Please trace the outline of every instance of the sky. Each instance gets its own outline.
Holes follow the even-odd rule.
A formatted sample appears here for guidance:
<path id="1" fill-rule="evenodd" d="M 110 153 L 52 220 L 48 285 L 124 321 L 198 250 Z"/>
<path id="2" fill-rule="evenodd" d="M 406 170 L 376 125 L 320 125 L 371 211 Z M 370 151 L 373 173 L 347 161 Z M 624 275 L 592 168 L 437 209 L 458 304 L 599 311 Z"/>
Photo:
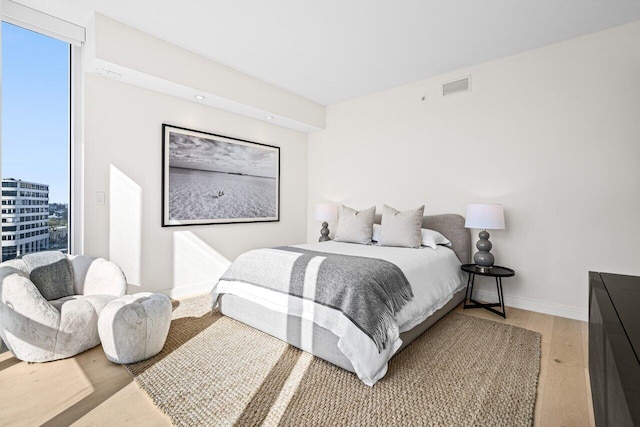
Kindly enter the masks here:
<path id="1" fill-rule="evenodd" d="M 49 185 L 49 203 L 68 203 L 69 195 L 69 71 L 70 51 L 69 44 L 7 23 L 2 21 L 2 177 L 19 179 Z"/>
<path id="2" fill-rule="evenodd" d="M 278 172 L 277 165 L 277 151 L 267 148 L 255 148 L 239 143 L 233 143 L 215 139 L 203 138 L 174 132 L 170 132 L 170 166 L 213 171 L 244 173 L 250 175 L 275 178 Z"/>

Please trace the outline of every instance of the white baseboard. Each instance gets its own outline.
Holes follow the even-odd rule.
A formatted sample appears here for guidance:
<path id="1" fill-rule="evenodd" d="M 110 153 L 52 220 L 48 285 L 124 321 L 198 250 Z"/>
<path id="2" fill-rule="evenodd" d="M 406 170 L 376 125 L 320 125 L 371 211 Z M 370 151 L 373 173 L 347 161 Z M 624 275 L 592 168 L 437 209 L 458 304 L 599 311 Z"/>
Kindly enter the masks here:
<path id="1" fill-rule="evenodd" d="M 588 321 L 588 310 L 575 307 L 561 305 L 542 302 L 520 297 L 513 297 L 505 296 L 504 299 L 505 306 L 512 307 L 562 317 L 583 321 Z M 484 301 L 491 302 L 497 302 L 498 298 L 496 292 L 478 290 L 474 292 L 474 298 Z"/>
<path id="2" fill-rule="evenodd" d="M 158 291 L 172 298 L 181 298 L 194 295 L 199 295 L 209 293 L 212 289 L 216 282 L 206 281 L 190 285 Z"/>

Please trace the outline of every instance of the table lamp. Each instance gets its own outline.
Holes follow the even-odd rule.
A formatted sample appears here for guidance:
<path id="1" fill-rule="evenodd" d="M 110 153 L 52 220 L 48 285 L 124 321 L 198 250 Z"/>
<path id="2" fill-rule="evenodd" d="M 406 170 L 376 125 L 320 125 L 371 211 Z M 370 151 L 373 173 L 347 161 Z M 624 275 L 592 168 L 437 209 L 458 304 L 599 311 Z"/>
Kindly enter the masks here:
<path id="1" fill-rule="evenodd" d="M 503 206 L 498 204 L 469 204 L 467 208 L 465 226 L 467 228 L 483 229 L 479 234 L 479 239 L 475 246 L 478 250 L 474 256 L 474 262 L 480 271 L 485 272 L 490 270 L 494 263 L 494 257 L 490 252 L 492 244 L 489 240 L 490 234 L 485 230 L 490 229 L 505 229 Z"/>
<path id="2" fill-rule="evenodd" d="M 338 214 L 337 205 L 333 204 L 317 204 L 315 208 L 315 220 L 323 221 L 321 231 L 321 235 L 318 242 L 323 242 L 331 240 L 329 236 L 329 230 L 327 221 L 335 222 L 338 218 Z"/>

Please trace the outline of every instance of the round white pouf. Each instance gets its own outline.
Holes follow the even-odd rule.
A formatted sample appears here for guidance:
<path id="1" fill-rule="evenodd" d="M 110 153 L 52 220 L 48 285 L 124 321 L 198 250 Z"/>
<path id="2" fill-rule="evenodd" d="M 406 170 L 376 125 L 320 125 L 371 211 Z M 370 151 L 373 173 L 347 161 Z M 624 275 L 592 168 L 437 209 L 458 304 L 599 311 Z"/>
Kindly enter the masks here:
<path id="1" fill-rule="evenodd" d="M 170 300 L 166 295 L 154 293 L 139 293 L 132 295 L 125 295 L 114 300 L 107 305 L 101 313 L 98 322 L 98 331 L 103 348 L 107 358 L 113 362 L 121 364 L 128 364 L 138 362 L 150 358 L 162 350 L 170 327 L 172 308 Z"/>

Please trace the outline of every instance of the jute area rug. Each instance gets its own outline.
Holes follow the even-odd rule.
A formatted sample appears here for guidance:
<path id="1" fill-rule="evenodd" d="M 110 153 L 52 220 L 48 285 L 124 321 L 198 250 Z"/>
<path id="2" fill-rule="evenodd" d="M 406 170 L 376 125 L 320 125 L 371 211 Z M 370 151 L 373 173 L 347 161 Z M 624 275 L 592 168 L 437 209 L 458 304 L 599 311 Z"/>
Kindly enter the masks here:
<path id="1" fill-rule="evenodd" d="M 366 425 L 399 426 L 519 426 L 532 424 L 540 362 L 540 335 L 534 331 L 451 312 L 390 361 L 388 374 L 373 387 L 366 386 L 353 374 L 301 351 L 257 330 L 210 310 L 209 296 L 203 296 L 174 303 L 173 321 L 163 352 L 148 360 L 125 367 L 138 384 L 177 426 L 269 425 L 308 426 Z"/>

